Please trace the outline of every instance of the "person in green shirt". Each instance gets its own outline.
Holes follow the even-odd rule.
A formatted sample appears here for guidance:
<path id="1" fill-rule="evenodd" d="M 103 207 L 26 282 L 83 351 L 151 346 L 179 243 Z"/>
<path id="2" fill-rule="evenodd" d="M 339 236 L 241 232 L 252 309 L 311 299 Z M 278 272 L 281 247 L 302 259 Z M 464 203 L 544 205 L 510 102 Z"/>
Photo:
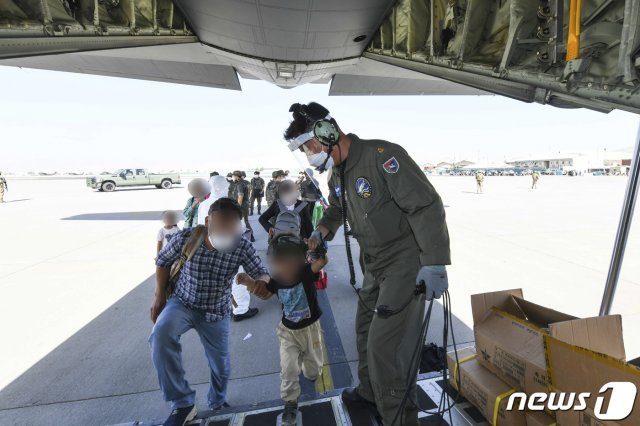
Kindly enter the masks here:
<path id="1" fill-rule="evenodd" d="M 200 204 L 205 198 L 210 191 L 208 187 L 208 183 L 203 179 L 197 178 L 188 183 L 188 190 L 191 195 L 186 204 L 183 210 L 184 222 L 184 229 L 185 229 L 197 226 L 198 222 L 198 208 Z"/>

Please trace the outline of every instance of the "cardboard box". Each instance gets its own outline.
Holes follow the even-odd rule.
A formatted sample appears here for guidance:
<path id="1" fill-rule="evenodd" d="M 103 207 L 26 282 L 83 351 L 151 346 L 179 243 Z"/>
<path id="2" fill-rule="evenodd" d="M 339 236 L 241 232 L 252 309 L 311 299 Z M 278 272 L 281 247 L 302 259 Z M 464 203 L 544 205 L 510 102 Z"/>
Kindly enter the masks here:
<path id="1" fill-rule="evenodd" d="M 624 357 L 624 347 L 618 339 L 611 338 L 610 333 L 617 328 L 612 326 L 612 317 L 604 317 L 581 319 L 535 304 L 524 299 L 521 289 L 510 290 L 473 295 L 471 299 L 472 305 L 476 349 L 479 355 L 478 362 L 512 386 L 529 394 L 548 391 L 547 370 L 543 338 L 552 330 L 559 339 L 569 339 L 587 346 L 592 350 L 609 354 L 615 357 Z"/>
<path id="2" fill-rule="evenodd" d="M 525 414 L 526 422 L 526 426 L 556 426 L 556 421 L 554 418 L 543 412 L 539 412 L 528 412 Z"/>
<path id="3" fill-rule="evenodd" d="M 479 364 L 473 348 L 466 348 L 458 351 L 458 364 L 453 351 L 447 354 L 447 361 L 450 375 L 449 380 L 452 386 L 457 390 L 457 381 L 460 382 L 460 394 L 478 409 L 491 425 L 498 426 L 526 426 L 525 413 L 518 410 L 506 411 L 506 406 L 509 395 L 515 390 Z"/>
<path id="4" fill-rule="evenodd" d="M 640 368 L 627 363 L 616 357 L 596 352 L 571 343 L 578 342 L 584 343 L 584 333 L 576 333 L 568 337 L 565 330 L 558 331 L 552 330 L 551 335 L 544 338 L 549 370 L 550 392 L 562 392 L 589 393 L 586 403 L 587 410 L 569 410 L 556 412 L 557 426 L 572 426 L 576 425 L 599 426 L 623 426 L 640 425 L 640 398 L 636 395 L 640 388 Z M 597 412 L 609 413 L 609 409 L 614 405 L 626 407 L 632 407 L 631 412 L 625 419 L 600 420 L 596 414 L 596 402 L 598 397 L 603 397 L 602 409 Z M 608 325 L 612 333 L 610 339 L 618 339 L 618 348 L 622 343 L 622 330 L 621 323 L 610 320 Z M 631 389 L 625 388 L 600 392 L 604 385 L 611 382 L 627 382 Z M 551 336 L 568 338 L 569 343 Z M 617 403 L 611 403 L 614 398 Z M 624 401 L 630 404 L 620 403 Z"/>

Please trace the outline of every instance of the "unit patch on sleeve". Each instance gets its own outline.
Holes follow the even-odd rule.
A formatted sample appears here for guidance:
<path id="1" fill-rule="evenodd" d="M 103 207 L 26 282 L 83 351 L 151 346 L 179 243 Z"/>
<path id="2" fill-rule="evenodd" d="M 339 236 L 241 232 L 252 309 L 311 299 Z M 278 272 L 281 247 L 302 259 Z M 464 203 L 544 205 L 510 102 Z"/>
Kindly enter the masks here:
<path id="1" fill-rule="evenodd" d="M 393 174 L 397 173 L 400 167 L 398 162 L 395 157 L 391 157 L 390 159 L 386 161 L 383 165 L 383 169 L 388 173 Z"/>

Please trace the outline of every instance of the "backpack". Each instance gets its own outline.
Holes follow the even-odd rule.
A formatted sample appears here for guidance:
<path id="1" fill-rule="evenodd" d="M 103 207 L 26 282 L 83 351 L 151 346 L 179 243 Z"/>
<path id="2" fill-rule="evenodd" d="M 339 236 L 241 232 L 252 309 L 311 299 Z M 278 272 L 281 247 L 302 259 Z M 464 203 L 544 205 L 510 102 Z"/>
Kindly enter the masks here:
<path id="1" fill-rule="evenodd" d="M 294 209 L 290 210 L 286 207 L 282 201 L 278 199 L 277 202 L 280 211 L 276 217 L 274 224 L 272 238 L 274 238 L 280 235 L 290 235 L 299 236 L 301 228 L 301 220 L 300 213 L 307 205 L 307 203 L 303 201 L 298 204 Z"/>

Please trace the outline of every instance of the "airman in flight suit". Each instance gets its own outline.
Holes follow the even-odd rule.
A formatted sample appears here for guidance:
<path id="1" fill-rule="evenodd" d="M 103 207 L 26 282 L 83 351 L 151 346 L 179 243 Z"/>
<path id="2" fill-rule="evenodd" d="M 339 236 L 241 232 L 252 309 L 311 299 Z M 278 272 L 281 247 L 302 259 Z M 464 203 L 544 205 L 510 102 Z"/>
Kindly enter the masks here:
<path id="1" fill-rule="evenodd" d="M 325 165 L 333 163 L 329 184 L 329 206 L 309 242 L 311 249 L 323 239 L 330 240 L 345 222 L 342 212 L 342 201 L 346 202 L 346 218 L 359 245 L 364 266 L 364 280 L 356 315 L 356 329 L 359 358 L 358 374 L 360 383 L 356 389 L 345 391 L 342 396 L 346 403 L 353 402 L 375 404 L 385 426 L 391 425 L 399 411 L 403 420 L 396 420 L 395 425 L 418 425 L 418 410 L 410 401 L 401 407 L 403 395 L 410 391 L 415 402 L 415 380 L 408 388 L 407 381 L 412 367 L 411 358 L 420 336 L 420 330 L 425 312 L 425 296 L 414 297 L 415 286 L 429 270 L 443 271 L 450 262 L 449 237 L 442 200 L 421 169 L 401 146 L 382 140 L 363 140 L 352 134 L 347 135 L 339 131 L 339 140 L 330 151 L 314 137 L 302 146 L 312 166 L 318 166 L 318 158 L 325 157 Z M 285 133 L 285 139 L 292 140 L 298 138 L 312 126 L 304 127 L 294 111 L 294 120 Z M 317 103 L 303 106 L 311 117 L 316 110 L 317 121 L 329 112 Z M 372 311 L 381 304 L 399 312 L 385 319 Z M 446 281 L 446 271 L 440 278 Z"/>

